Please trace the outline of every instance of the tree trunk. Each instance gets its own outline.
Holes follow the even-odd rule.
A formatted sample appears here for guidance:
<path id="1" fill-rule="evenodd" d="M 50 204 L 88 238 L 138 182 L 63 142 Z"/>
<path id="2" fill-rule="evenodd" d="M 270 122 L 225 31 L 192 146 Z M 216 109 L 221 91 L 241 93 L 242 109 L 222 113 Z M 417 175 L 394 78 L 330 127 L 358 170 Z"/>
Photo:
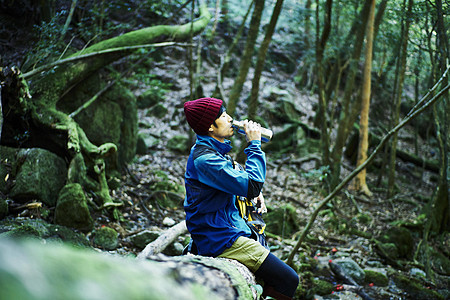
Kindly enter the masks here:
<path id="1" fill-rule="evenodd" d="M 305 10 L 304 29 L 304 47 L 305 49 L 309 49 L 310 47 L 310 43 L 311 35 L 310 37 L 311 19 L 310 21 L 311 15 L 311 0 L 306 0 L 305 6 Z"/>
<path id="2" fill-rule="evenodd" d="M 408 43 L 409 31 L 411 17 L 410 17 L 412 10 L 413 0 L 408 0 L 408 6 L 405 18 L 406 19 L 403 31 L 402 44 L 400 53 L 401 57 L 399 67 L 399 75 L 398 82 L 396 90 L 395 109 L 393 115 L 393 126 L 396 126 L 398 124 L 400 116 L 400 107 L 404 81 L 406 69 L 407 47 Z M 394 191 L 395 177 L 395 167 L 397 144 L 398 138 L 396 133 L 391 141 L 389 167 L 388 186 L 387 198 L 392 197 Z"/>
<path id="3" fill-rule="evenodd" d="M 448 174 L 449 170 L 450 142 L 450 96 L 448 92 L 444 95 L 444 101 L 436 105 L 434 109 L 436 128 L 436 135 L 439 143 L 440 157 L 439 155 L 440 167 L 438 185 L 436 196 L 432 199 L 431 208 L 428 217 L 431 222 L 430 230 L 435 233 L 441 233 L 450 229 L 450 198 L 449 191 L 450 185 L 449 181 L 450 175 Z M 450 57 L 450 50 L 444 22 L 444 17 L 441 0 L 436 0 L 437 27 L 436 31 L 437 35 L 436 44 L 436 48 L 439 49 L 439 69 L 441 72 L 447 68 L 448 60 Z M 449 84 L 449 74 L 441 84 L 444 86 Z"/>
<path id="4" fill-rule="evenodd" d="M 365 60 L 363 79 L 362 98 L 360 120 L 359 142 L 357 164 L 358 168 L 367 158 L 368 145 L 369 127 L 369 116 L 371 92 L 371 79 L 372 61 L 373 47 L 374 27 L 375 5 L 376 0 L 372 0 L 367 27 L 367 38 Z M 366 170 L 365 168 L 355 177 L 354 184 L 354 189 L 367 195 L 367 196 L 371 196 L 372 194 L 369 189 L 366 182 Z"/>
<path id="5" fill-rule="evenodd" d="M 321 37 L 319 38 L 320 25 L 319 18 L 319 1 L 317 0 L 316 1 L 316 65 L 318 84 L 319 111 L 316 116 L 316 121 L 319 125 L 321 129 L 322 164 L 326 166 L 330 164 L 330 157 L 329 148 L 330 144 L 328 131 L 327 102 L 325 98 L 325 76 L 323 70 L 323 58 L 325 49 L 331 29 L 332 0 L 327 0 L 324 18 L 324 26 Z"/>
<path id="6" fill-rule="evenodd" d="M 256 116 L 258 104 L 259 88 L 260 78 L 263 70 L 267 52 L 270 43 L 274 32 L 279 15 L 281 11 L 284 0 L 277 0 L 264 39 L 261 45 L 258 53 L 257 60 L 255 68 L 254 75 L 252 82 L 252 86 L 250 98 L 248 114 L 249 118 L 253 120 Z"/>
<path id="7" fill-rule="evenodd" d="M 330 156 L 331 164 L 331 187 L 334 188 L 339 183 L 342 154 L 350 129 L 353 124 L 354 117 L 351 113 L 356 110 L 357 104 L 351 102 L 356 75 L 358 68 L 358 63 L 361 55 L 365 31 L 367 24 L 369 9 L 364 9 L 361 18 L 361 26 L 360 26 L 356 36 L 348 74 L 346 79 L 346 83 L 342 103 L 342 110 L 339 119 L 339 123 L 337 132 L 336 141 Z M 366 0 L 364 7 L 370 7 L 370 0 Z"/>
<path id="8" fill-rule="evenodd" d="M 218 77 L 215 90 L 214 92 L 214 96 L 223 100 L 227 103 L 228 101 L 224 98 L 226 98 L 224 94 L 222 86 L 223 80 L 229 68 L 232 55 L 234 51 L 235 47 L 239 41 L 243 33 L 245 26 L 246 21 L 250 13 L 254 3 L 254 0 L 253 0 L 249 6 L 240 26 L 237 32 L 234 36 L 233 41 L 225 54 L 224 58 L 221 58 L 221 62 L 218 74 Z"/>
<path id="9" fill-rule="evenodd" d="M 227 112 L 232 116 L 234 116 L 237 105 L 250 67 L 251 66 L 252 58 L 256 41 L 258 35 L 261 18 L 264 7 L 265 0 L 255 0 L 255 4 L 250 26 L 242 59 L 241 60 L 239 72 L 237 78 L 236 78 L 229 97 L 229 101 L 227 104 Z"/>

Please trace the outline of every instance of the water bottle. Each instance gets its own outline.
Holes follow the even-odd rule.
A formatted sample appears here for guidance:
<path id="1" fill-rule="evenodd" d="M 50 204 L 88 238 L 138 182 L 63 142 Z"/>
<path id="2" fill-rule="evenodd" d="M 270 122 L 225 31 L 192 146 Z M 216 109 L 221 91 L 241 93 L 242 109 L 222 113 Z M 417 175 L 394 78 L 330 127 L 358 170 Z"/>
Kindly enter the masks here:
<path id="1" fill-rule="evenodd" d="M 261 127 L 261 140 L 262 142 L 266 142 L 270 141 L 273 135 L 273 132 L 269 129 Z M 232 126 L 237 129 L 238 133 L 243 134 L 245 135 L 244 124 L 243 126 L 243 121 L 232 120 Z"/>

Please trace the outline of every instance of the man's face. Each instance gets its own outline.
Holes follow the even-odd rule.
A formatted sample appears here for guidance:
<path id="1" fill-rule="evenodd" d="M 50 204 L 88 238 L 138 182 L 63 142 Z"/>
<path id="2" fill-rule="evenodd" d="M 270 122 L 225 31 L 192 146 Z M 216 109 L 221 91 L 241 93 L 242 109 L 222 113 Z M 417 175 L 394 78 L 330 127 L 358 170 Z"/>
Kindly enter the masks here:
<path id="1" fill-rule="evenodd" d="M 234 133 L 233 127 L 231 125 L 232 118 L 224 111 L 220 116 L 220 117 L 215 120 L 215 125 L 216 123 L 217 127 L 213 124 L 211 126 L 209 130 L 209 135 L 214 138 L 224 143 L 224 139 L 227 138 L 231 137 Z"/>

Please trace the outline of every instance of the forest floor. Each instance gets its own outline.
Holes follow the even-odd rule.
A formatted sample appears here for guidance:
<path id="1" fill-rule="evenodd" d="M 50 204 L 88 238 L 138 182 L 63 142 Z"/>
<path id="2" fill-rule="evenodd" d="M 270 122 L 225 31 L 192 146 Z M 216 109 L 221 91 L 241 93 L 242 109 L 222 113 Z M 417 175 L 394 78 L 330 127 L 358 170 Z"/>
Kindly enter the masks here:
<path id="1" fill-rule="evenodd" d="M 315 295 L 315 299 L 358 299 L 359 297 L 351 286 L 345 285 L 330 272 L 323 272 L 325 265 L 338 254 L 342 257 L 349 257 L 365 268 L 377 268 L 386 273 L 397 271 L 377 251 L 370 239 L 379 236 L 396 223 L 405 223 L 414 224 L 436 187 L 433 174 L 409 163 L 397 161 L 398 168 L 396 177 L 397 191 L 396 195 L 390 199 L 386 198 L 386 188 L 377 186 L 378 174 L 368 171 L 367 180 L 373 196 L 369 198 L 363 195 L 356 195 L 344 189 L 318 216 L 299 252 L 302 256 L 302 261 L 298 258 L 297 263 L 315 266 L 312 270 L 312 276 L 316 279 L 322 279 L 333 284 L 335 288 L 327 295 Z M 144 155 L 138 155 L 134 161 L 128 168 L 128 174 L 123 176 L 118 189 L 113 192 L 114 197 L 127 200 L 130 205 L 125 210 L 126 225 L 117 223 L 108 225 L 118 230 L 122 237 L 121 248 L 114 252 L 123 254 L 130 253 L 137 253 L 141 250 L 133 248 L 126 238 L 132 234 L 153 226 L 165 229 L 185 219 L 181 199 L 178 200 L 179 207 L 163 208 L 156 200 L 155 187 L 183 186 L 187 153 L 179 153 L 168 150 L 165 143 L 176 134 L 188 135 L 188 128 L 184 123 L 182 105 L 188 98 L 189 85 L 187 71 L 178 67 L 184 63 L 166 56 L 164 63 L 155 66 L 152 71 L 160 76 L 169 77 L 176 83 L 177 89 L 168 92 L 165 97 L 168 113 L 161 119 L 149 116 L 146 109 L 140 110 L 140 130 L 143 135 L 156 137 L 159 141 Z M 278 236 L 270 235 L 269 242 L 274 253 L 285 260 L 292 250 L 297 238 L 305 226 L 315 208 L 326 195 L 323 173 L 317 170 L 314 162 L 309 161 L 299 164 L 293 164 L 298 157 L 293 154 L 287 153 L 282 156 L 276 155 L 277 159 L 272 159 L 269 151 L 268 156 L 268 172 L 264 190 L 266 202 L 270 210 L 284 205 L 288 203 L 294 207 L 300 230 L 292 236 Z M 304 122 L 312 121 L 315 97 L 297 89 L 289 76 L 277 71 L 277 75 L 266 73 L 262 80 L 265 85 L 283 86 L 293 93 L 295 98 L 305 116 Z M 407 299 L 411 298 L 391 282 L 386 286 L 382 287 L 367 283 L 363 289 L 374 299 Z M 204 83 L 203 88 L 206 96 L 212 92 L 216 78 L 216 67 L 204 64 L 203 69 Z M 439 280 L 433 282 L 422 278 L 423 284 L 432 289 L 444 289 Z M 341 176 L 349 174 L 355 167 L 345 160 Z M 413 145 L 407 143 L 410 133 L 400 133 L 403 146 L 412 149 Z M 420 229 L 414 237 L 416 244 L 422 239 Z M 409 276 L 412 267 L 410 266 L 402 271 Z M 226 78 L 224 85 L 232 84 L 232 78 Z M 184 244 L 188 236 L 181 236 L 179 241 Z M 243 94 L 249 93 L 249 86 L 245 85 Z M 311 286 L 307 279 L 302 279 L 302 284 Z M 239 144 L 240 136 L 231 138 Z M 99 219 L 99 226 L 106 220 Z M 136 95 L 140 94 L 143 90 L 137 90 Z M 276 136 L 278 128 L 273 128 Z M 270 226 L 265 230 L 270 233 Z"/>

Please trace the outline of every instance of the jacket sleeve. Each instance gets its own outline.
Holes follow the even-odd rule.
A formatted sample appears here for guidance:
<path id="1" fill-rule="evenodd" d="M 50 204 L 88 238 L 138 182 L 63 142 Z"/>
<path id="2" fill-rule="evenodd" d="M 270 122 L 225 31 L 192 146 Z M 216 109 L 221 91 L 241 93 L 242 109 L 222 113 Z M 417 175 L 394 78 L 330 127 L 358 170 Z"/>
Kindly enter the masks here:
<path id="1" fill-rule="evenodd" d="M 199 181 L 207 185 L 227 193 L 246 197 L 251 199 L 259 195 L 266 177 L 266 166 L 265 155 L 261 148 L 261 141 L 252 141 L 244 151 L 248 157 L 245 170 L 235 170 L 231 162 L 220 155 L 216 153 L 209 153 L 199 156 L 194 162 L 197 172 Z"/>

